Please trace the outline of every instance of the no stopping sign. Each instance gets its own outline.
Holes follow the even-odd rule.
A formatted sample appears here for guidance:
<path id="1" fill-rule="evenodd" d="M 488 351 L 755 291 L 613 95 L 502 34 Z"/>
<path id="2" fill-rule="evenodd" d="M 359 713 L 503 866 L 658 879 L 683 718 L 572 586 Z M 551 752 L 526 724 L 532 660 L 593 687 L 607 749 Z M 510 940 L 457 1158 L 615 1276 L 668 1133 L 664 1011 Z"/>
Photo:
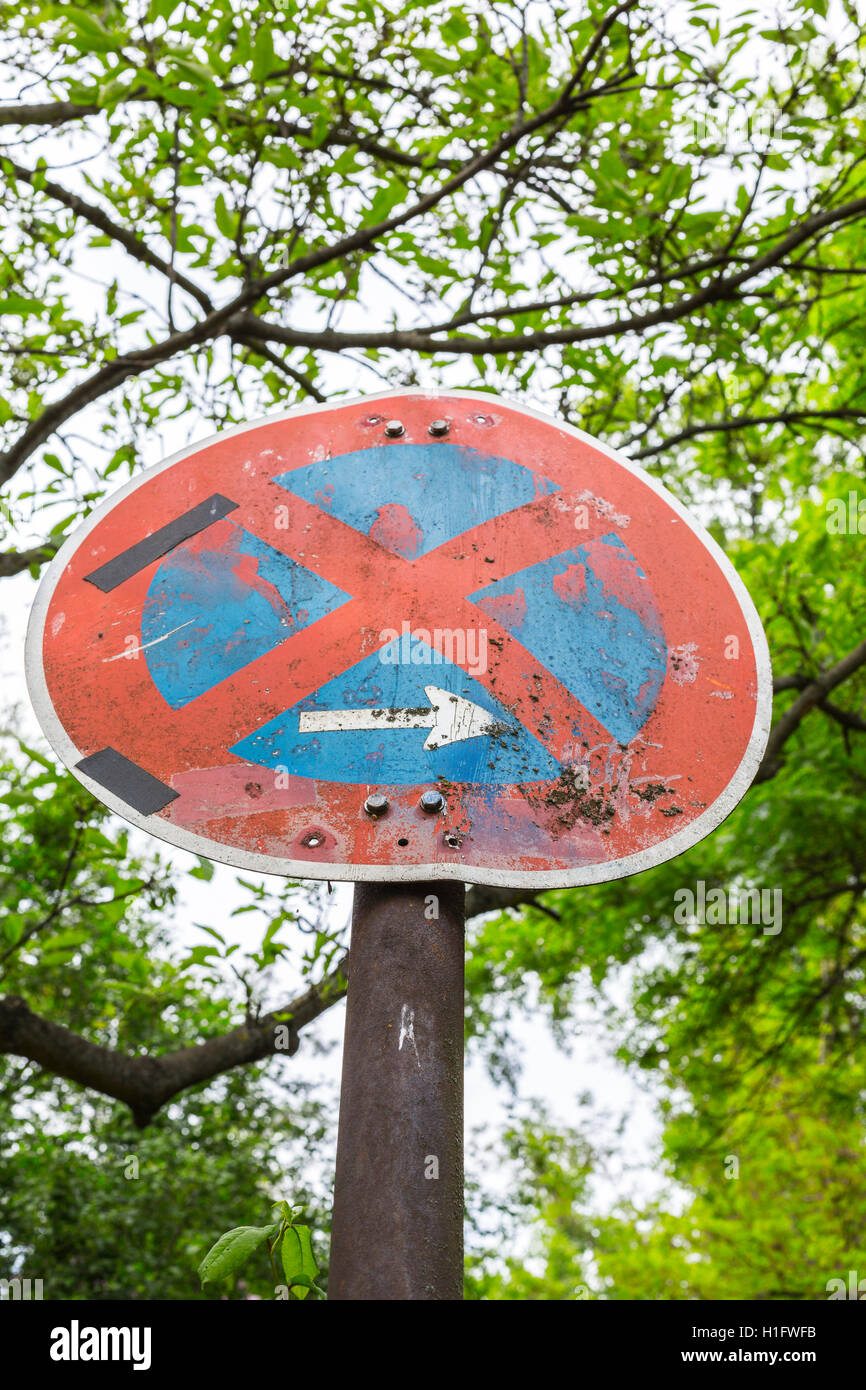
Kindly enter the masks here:
<path id="1" fill-rule="evenodd" d="M 716 827 L 750 785 L 766 743 L 772 694 L 766 643 L 752 601 L 720 549 L 659 483 L 597 441 L 534 411 L 482 393 L 415 390 L 303 408 L 226 431 L 140 474 L 99 507 L 61 549 L 40 585 L 27 636 L 28 683 L 39 719 L 58 755 L 112 810 L 169 842 L 242 868 L 305 877 L 378 880 L 450 878 L 501 885 L 567 886 L 632 874 L 682 852 Z"/>

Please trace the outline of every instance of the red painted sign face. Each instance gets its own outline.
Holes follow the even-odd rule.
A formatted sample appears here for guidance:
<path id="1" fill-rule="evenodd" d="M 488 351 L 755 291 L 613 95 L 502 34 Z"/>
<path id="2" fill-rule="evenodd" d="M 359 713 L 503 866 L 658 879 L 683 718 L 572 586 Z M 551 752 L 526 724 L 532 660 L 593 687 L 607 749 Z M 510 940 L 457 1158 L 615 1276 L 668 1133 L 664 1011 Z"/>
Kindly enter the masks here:
<path id="1" fill-rule="evenodd" d="M 718 548 L 660 485 L 605 447 L 550 418 L 484 394 L 412 391 L 303 409 L 226 432 L 140 475 L 98 509 L 60 551 L 39 589 L 28 635 L 28 677 L 36 711 L 57 753 L 112 810 L 170 842 L 246 869 L 329 879 L 455 878 L 504 885 L 567 886 L 635 873 L 686 849 L 719 825 L 749 785 L 767 742 L 771 676 L 763 632 L 747 592 Z"/>

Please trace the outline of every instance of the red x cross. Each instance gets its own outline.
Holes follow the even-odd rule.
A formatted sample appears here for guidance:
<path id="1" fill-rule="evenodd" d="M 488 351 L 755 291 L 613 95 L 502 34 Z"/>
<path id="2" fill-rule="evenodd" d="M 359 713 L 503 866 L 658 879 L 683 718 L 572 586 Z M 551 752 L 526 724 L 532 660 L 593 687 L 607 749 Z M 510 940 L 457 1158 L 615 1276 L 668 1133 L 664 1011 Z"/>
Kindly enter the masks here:
<path id="1" fill-rule="evenodd" d="M 642 566 L 673 647 L 700 636 L 701 662 L 697 686 L 666 682 L 662 699 L 643 730 L 642 781 L 675 773 L 685 791 L 680 825 L 719 795 L 736 768 L 751 727 L 755 673 L 754 652 L 739 605 L 699 539 L 641 479 L 612 463 L 598 447 L 518 410 L 481 414 L 467 396 L 430 402 L 421 394 L 398 401 L 404 433 L 398 441 L 385 439 L 382 416 L 371 416 L 358 401 L 228 434 L 146 476 L 108 510 L 73 552 L 54 588 L 45 618 L 43 665 L 51 703 L 71 747 L 64 752 L 70 762 L 110 746 L 170 786 L 185 774 L 241 766 L 231 747 L 385 645 L 388 633 L 404 627 L 429 634 L 486 629 L 489 669 L 470 673 L 566 766 L 574 755 L 574 729 L 593 747 L 619 749 L 612 737 L 555 677 L 468 595 L 521 570 L 615 530 Z M 86 575 L 217 492 L 238 505 L 219 526 L 237 525 L 352 596 L 346 602 L 177 710 L 170 709 L 150 678 L 146 657 L 121 658 L 141 643 L 141 614 L 158 559 L 106 594 L 85 580 Z M 448 442 L 515 460 L 557 484 L 558 490 L 474 527 L 410 562 L 272 480 L 317 460 L 348 454 L 376 443 L 393 450 L 396 473 L 403 443 L 430 443 L 429 420 L 447 410 L 451 420 Z M 646 842 L 647 820 L 633 814 L 612 822 L 605 852 L 613 854 Z M 728 636 L 737 636 L 744 656 L 737 664 L 723 659 Z M 671 829 L 652 805 L 653 837 Z M 215 834 L 235 844 L 238 831 L 229 822 Z M 721 750 L 704 757 L 705 730 Z M 356 812 L 357 790 L 348 796 Z"/>
<path id="2" fill-rule="evenodd" d="M 53 653 L 59 674 L 71 660 L 80 668 L 82 652 L 91 654 L 89 677 L 80 683 L 77 707 L 69 711 L 72 724 L 84 724 L 80 685 L 100 690 L 99 708 L 87 700 L 85 747 L 118 745 L 116 720 L 121 701 L 133 716 L 124 732 L 123 753 L 167 781 L 174 772 L 227 761 L 227 749 L 385 644 L 383 633 L 409 623 L 412 630 L 426 629 L 436 647 L 436 632 L 485 628 L 488 642 L 488 671 L 475 675 L 556 757 L 578 724 L 594 743 L 610 736 L 572 695 L 510 634 L 466 596 L 513 572 L 609 531 L 610 522 L 590 511 L 588 527 L 576 533 L 569 494 L 559 491 L 478 525 L 411 562 L 273 481 L 277 469 L 269 453 L 259 453 L 244 474 L 237 471 L 238 436 L 233 458 L 212 459 L 198 492 L 218 490 L 239 503 L 220 526 L 236 524 L 352 596 L 312 626 L 296 633 L 180 709 L 170 710 L 146 677 L 146 661 L 111 660 L 139 629 L 140 614 L 157 561 L 106 596 L 83 584 L 76 597 L 76 653 L 64 649 L 62 632 Z M 164 522 L 162 502 L 153 496 L 146 514 L 136 507 L 135 530 L 86 553 L 103 562 Z M 84 555 L 76 567 L 84 574 L 90 561 Z M 178 488 L 172 489 L 172 508 L 178 513 Z M 296 467 L 308 461 L 301 450 L 295 458 Z"/>
<path id="3" fill-rule="evenodd" d="M 489 670 L 475 677 L 542 742 L 557 741 L 550 722 L 555 710 L 562 740 L 569 739 L 571 724 L 578 720 L 590 736 L 607 737 L 603 729 L 553 676 L 495 620 L 468 600 L 466 596 L 507 574 L 576 545 L 573 513 L 555 493 L 474 527 L 413 561 L 390 551 L 327 512 L 269 481 L 231 515 L 231 520 L 353 596 L 349 602 L 287 640 L 187 706 L 185 712 L 194 726 L 205 717 L 229 744 L 240 736 L 225 713 L 234 691 L 248 691 L 251 677 L 262 683 L 254 709 L 246 711 L 244 733 L 252 732 L 385 644 L 382 632 L 400 630 L 403 622 L 430 633 L 434 647 L 436 631 L 487 629 Z M 579 534 L 581 542 L 610 528 L 594 516 L 594 524 Z M 275 530 L 274 518 L 289 505 L 289 527 Z"/>

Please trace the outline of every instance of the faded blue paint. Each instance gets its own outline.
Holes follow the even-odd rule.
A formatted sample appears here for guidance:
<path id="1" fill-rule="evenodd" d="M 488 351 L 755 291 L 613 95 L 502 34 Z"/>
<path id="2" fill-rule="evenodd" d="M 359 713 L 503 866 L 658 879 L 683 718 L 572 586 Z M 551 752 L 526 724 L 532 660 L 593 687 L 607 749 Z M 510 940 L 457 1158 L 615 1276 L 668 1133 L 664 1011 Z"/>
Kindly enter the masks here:
<path id="1" fill-rule="evenodd" d="M 332 782 L 389 785 L 415 785 L 441 777 L 457 782 L 484 783 L 520 783 L 556 778 L 561 768 L 538 741 L 484 687 L 415 636 L 408 645 L 409 662 L 400 662 L 407 653 L 399 638 L 356 665 L 231 748 L 236 757 L 273 769 L 279 767 L 295 775 Z M 426 752 L 423 746 L 429 730 L 385 727 L 371 731 L 335 731 L 299 735 L 299 713 L 303 710 L 374 708 L 414 709 L 429 708 L 424 686 L 431 684 L 467 698 L 495 716 L 506 729 Z"/>
<path id="2" fill-rule="evenodd" d="M 159 566 L 150 585 L 143 608 L 141 633 L 148 669 L 159 692 L 172 708 L 180 708 L 267 652 L 349 600 L 351 596 L 231 522 L 220 522 L 221 545 L 181 545 L 169 553 Z"/>
<path id="3" fill-rule="evenodd" d="M 666 672 L 666 645 L 660 614 L 645 574 L 620 538 L 611 532 L 600 540 L 562 553 L 492 583 L 468 596 L 503 626 L 568 688 L 617 740 L 625 744 L 639 732 L 655 707 Z"/>
<path id="4" fill-rule="evenodd" d="M 468 447 L 441 442 L 374 447 L 316 462 L 277 476 L 275 480 L 287 490 L 324 509 L 348 525 L 376 539 L 383 546 L 412 560 L 483 522 L 558 490 L 558 485 L 507 458 L 495 457 Z"/>

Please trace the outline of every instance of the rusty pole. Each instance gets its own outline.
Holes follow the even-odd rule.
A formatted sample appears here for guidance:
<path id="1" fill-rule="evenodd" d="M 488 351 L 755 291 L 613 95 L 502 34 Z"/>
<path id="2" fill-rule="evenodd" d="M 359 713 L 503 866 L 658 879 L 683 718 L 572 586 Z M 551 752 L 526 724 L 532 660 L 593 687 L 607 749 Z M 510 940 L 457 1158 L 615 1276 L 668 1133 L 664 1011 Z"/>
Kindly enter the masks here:
<path id="1" fill-rule="evenodd" d="M 463 1164 L 464 884 L 450 883 L 357 884 L 354 896 L 329 1282 L 330 1300 L 461 1300 L 463 1265 Z"/>

